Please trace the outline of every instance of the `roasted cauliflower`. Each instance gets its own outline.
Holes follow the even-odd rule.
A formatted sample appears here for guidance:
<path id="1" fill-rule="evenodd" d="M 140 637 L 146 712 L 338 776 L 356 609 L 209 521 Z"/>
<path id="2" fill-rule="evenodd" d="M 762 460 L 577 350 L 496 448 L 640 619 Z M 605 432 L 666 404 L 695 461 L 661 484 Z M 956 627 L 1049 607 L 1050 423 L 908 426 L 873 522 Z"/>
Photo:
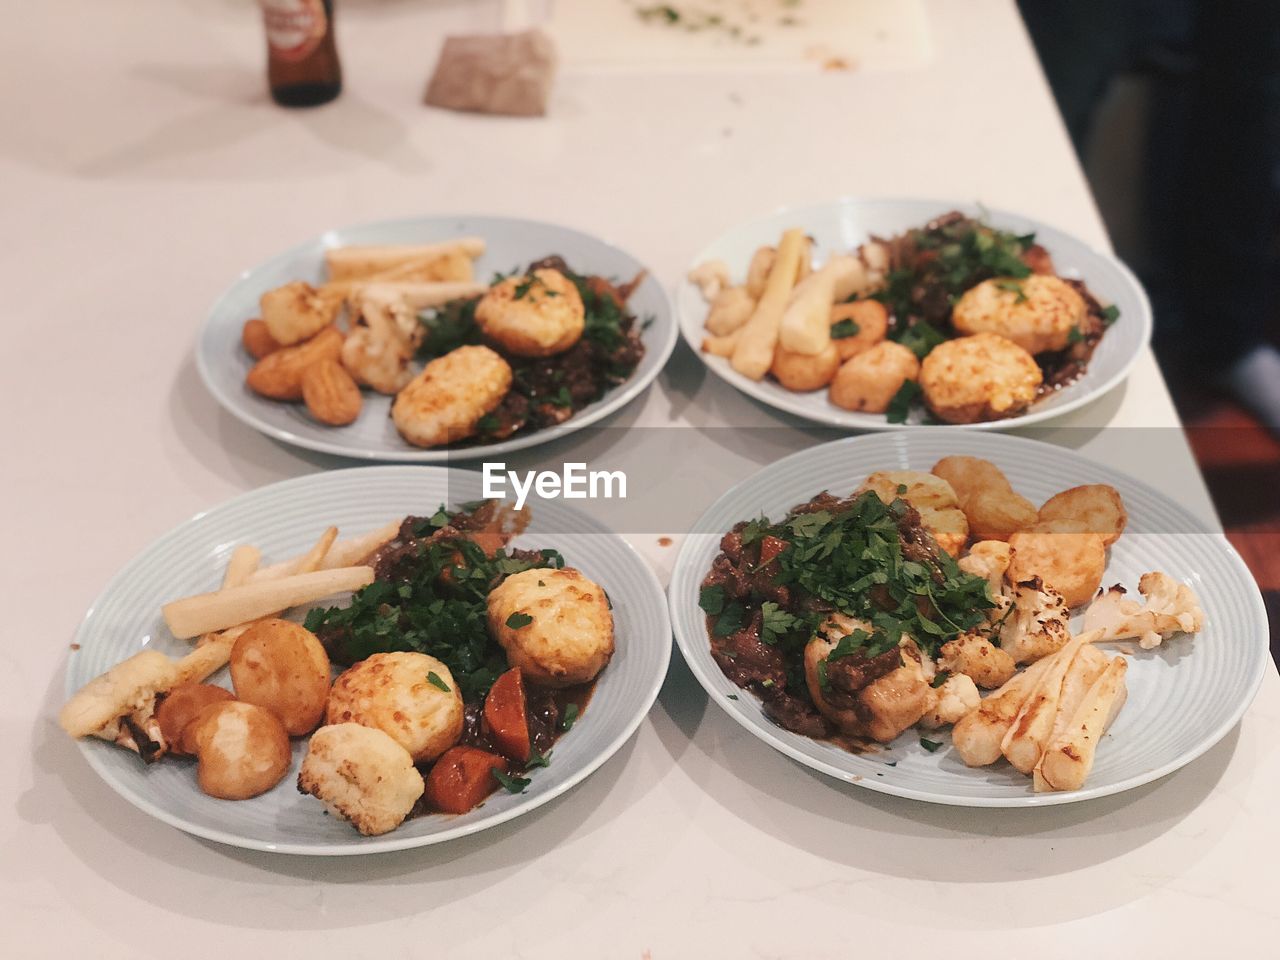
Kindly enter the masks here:
<path id="1" fill-rule="evenodd" d="M 1058 651 L 1070 641 L 1069 611 L 1061 593 L 1037 578 L 1013 584 L 1012 594 L 1013 608 L 999 630 L 1000 649 L 1018 664 L 1033 662 Z"/>
<path id="2" fill-rule="evenodd" d="M 1148 572 L 1139 579 L 1139 591 L 1146 603 L 1126 598 L 1126 590 L 1118 584 L 1103 592 L 1085 611 L 1084 630 L 1103 630 L 1102 640 L 1137 639 L 1142 649 L 1153 649 L 1177 632 L 1194 633 L 1203 627 L 1204 613 L 1193 589 L 1162 572 Z"/>

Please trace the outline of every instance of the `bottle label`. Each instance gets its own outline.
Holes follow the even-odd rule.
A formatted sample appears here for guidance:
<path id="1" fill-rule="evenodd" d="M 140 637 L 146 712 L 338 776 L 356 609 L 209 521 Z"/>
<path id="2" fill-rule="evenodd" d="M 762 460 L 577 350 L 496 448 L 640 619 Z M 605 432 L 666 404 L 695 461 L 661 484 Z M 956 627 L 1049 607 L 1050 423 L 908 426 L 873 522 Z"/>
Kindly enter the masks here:
<path id="1" fill-rule="evenodd" d="M 322 0 L 260 0 L 263 12 L 268 44 L 274 56 L 287 61 L 301 61 L 312 53 L 324 38 L 328 25 Z"/>

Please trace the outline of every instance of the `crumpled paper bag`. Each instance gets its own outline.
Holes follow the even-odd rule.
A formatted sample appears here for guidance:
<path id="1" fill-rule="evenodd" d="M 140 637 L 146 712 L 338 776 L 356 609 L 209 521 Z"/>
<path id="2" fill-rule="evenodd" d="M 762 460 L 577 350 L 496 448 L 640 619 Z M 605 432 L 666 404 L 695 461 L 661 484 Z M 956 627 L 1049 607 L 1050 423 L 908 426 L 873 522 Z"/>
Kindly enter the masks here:
<path id="1" fill-rule="evenodd" d="M 427 104 L 453 110 L 520 116 L 544 116 L 556 65 L 556 52 L 550 37 L 540 30 L 534 29 L 519 33 L 446 37 L 437 66 L 427 88 L 425 99 Z"/>

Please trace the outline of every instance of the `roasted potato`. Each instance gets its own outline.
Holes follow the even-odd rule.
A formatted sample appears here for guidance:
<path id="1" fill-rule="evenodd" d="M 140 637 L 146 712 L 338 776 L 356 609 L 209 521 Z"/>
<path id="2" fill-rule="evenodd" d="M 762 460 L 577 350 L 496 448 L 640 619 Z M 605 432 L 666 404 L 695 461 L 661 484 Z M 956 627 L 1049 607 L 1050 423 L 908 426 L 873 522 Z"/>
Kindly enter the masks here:
<path id="1" fill-rule="evenodd" d="M 458 741 L 463 729 L 464 709 L 461 694 L 448 668 L 439 659 L 416 652 L 377 653 L 349 668 L 336 679 L 330 691 L 326 714 L 326 724 L 333 725 L 353 722 L 380 729 L 404 747 L 416 762 L 433 760 Z"/>
<path id="2" fill-rule="evenodd" d="M 796 392 L 806 392 L 821 389 L 830 383 L 840 365 L 839 353 L 833 341 L 820 354 L 808 355 L 787 351 L 779 344 L 775 351 L 773 363 L 769 371 L 783 387 Z"/>
<path id="3" fill-rule="evenodd" d="M 242 329 L 242 344 L 247 352 L 257 361 L 281 348 L 282 344 L 275 341 L 263 320 L 259 318 L 254 318 L 246 321 Z"/>
<path id="4" fill-rule="evenodd" d="M 830 386 L 829 397 L 833 404 L 847 410 L 883 413 L 905 381 L 918 379 L 921 365 L 912 351 L 898 343 L 886 340 L 876 344 L 841 364 Z"/>
<path id="5" fill-rule="evenodd" d="M 184 739 L 184 733 L 204 708 L 214 704 L 234 699 L 232 692 L 222 687 L 201 683 L 184 683 L 171 689 L 156 709 L 156 718 L 171 753 L 182 755 L 194 752 L 194 742 L 188 744 Z"/>
<path id="6" fill-rule="evenodd" d="M 267 708 L 278 716 L 291 736 L 299 736 L 314 730 L 324 715 L 330 683 L 330 661 L 319 640 L 301 625 L 290 621 L 272 618 L 256 621 L 236 640 L 231 652 L 230 675 L 239 700 Z"/>
<path id="7" fill-rule="evenodd" d="M 1127 523 L 1127 514 L 1120 493 L 1114 487 L 1103 484 L 1080 485 L 1063 491 L 1053 496 L 1040 507 L 1038 520 L 1049 522 L 1062 520 L 1079 522 L 1089 531 L 1101 535 L 1105 545 L 1109 546 L 1119 538 Z"/>
<path id="8" fill-rule="evenodd" d="M 566 351 L 580 339 L 585 328 L 585 308 L 577 287 L 560 270 L 536 269 L 532 274 L 509 277 L 492 287 L 475 308 L 475 321 L 486 340 L 517 356 L 546 357 Z"/>
<path id="9" fill-rule="evenodd" d="M 1006 540 L 1011 533 L 1034 524 L 1039 518 L 1035 507 L 1030 501 L 1014 492 L 1005 475 L 992 463 L 983 459 L 969 456 L 949 456 L 941 459 L 934 465 L 932 472 L 948 481 L 954 489 L 969 522 L 971 534 L 979 540 Z"/>
<path id="10" fill-rule="evenodd" d="M 861 353 L 865 352 L 885 339 L 888 323 L 888 313 L 886 307 L 877 300 L 865 299 L 846 303 L 839 303 L 833 306 L 830 312 L 830 322 L 833 329 L 833 339 L 842 363 Z M 846 335 L 843 328 L 847 320 L 857 328 L 855 332 Z"/>
<path id="11" fill-rule="evenodd" d="M 901 497 L 919 512 L 923 524 L 941 548 L 953 556 L 958 556 L 968 539 L 968 524 L 954 491 L 945 479 L 919 471 L 881 471 L 869 475 L 855 493 L 872 490 L 886 505 Z"/>
<path id="12" fill-rule="evenodd" d="M 1057 520 L 1039 522 L 1010 536 L 1008 541 L 1013 554 L 1006 576 L 1010 582 L 1016 584 L 1038 578 L 1061 593 L 1068 607 L 1074 608 L 1087 603 L 1098 590 L 1104 573 L 1106 560 L 1105 541 L 1101 535 L 1087 530 L 1081 521 Z"/>
<path id="13" fill-rule="evenodd" d="M 305 343 L 282 348 L 270 353 L 257 362 L 246 377 L 246 384 L 258 394 L 271 399 L 287 401 L 302 400 L 302 379 L 307 367 L 323 359 L 338 360 L 343 348 L 343 336 L 334 326 L 327 326 Z"/>
<path id="14" fill-rule="evenodd" d="M 489 594 L 487 602 L 489 632 L 505 650 L 511 667 L 520 667 L 526 678 L 543 686 L 564 687 L 591 681 L 607 664 L 614 653 L 614 623 L 605 590 L 574 569 L 535 568 L 509 576 Z"/>
<path id="15" fill-rule="evenodd" d="M 949 423 L 971 423 L 1000 419 L 1019 414 L 1036 399 L 1043 375 L 1031 354 L 1013 342 L 991 332 L 944 341 L 934 348 L 920 365 L 919 380 L 926 403 L 938 418 Z"/>
<path id="16" fill-rule="evenodd" d="M 1012 341 L 1031 354 L 1064 349 L 1070 342 L 1072 331 L 1078 331 L 1084 325 L 1087 311 L 1083 297 L 1064 280 L 1052 275 L 1033 275 L 1022 279 L 1004 278 L 988 279 L 967 290 L 954 305 L 951 322 L 960 334 L 994 333 Z"/>
<path id="17" fill-rule="evenodd" d="M 195 750 L 198 760 L 197 778 L 201 790 L 211 796 L 231 800 L 247 799 L 262 794 L 280 782 L 288 771 L 291 759 L 289 738 L 284 726 L 274 713 L 256 705 L 232 700 L 205 706 L 188 728 L 193 729 Z"/>
<path id="18" fill-rule="evenodd" d="M 363 835 L 370 836 L 386 833 L 404 821 L 424 791 L 424 781 L 404 747 L 381 730 L 353 723 L 345 723 L 319 728 L 311 738 L 298 777 L 298 790 L 322 801 L 338 815 L 347 820 Z"/>
<path id="19" fill-rule="evenodd" d="M 513 372 L 506 360 L 490 348 L 483 346 L 464 346 L 432 361 L 398 393 L 392 406 L 392 418 L 397 429 L 408 442 L 421 447 L 430 447 L 462 440 L 475 434 L 477 421 L 498 406 L 511 387 Z"/>

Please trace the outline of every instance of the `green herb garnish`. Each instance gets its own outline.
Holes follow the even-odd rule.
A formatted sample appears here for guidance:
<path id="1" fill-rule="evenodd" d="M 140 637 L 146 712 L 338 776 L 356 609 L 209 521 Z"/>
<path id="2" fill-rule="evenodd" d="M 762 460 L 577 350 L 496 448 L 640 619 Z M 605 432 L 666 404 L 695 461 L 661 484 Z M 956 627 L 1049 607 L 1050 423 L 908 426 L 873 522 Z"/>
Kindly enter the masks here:
<path id="1" fill-rule="evenodd" d="M 920 745 L 927 751 L 931 753 L 935 752 L 944 745 L 940 742 L 933 741 L 923 737 L 920 737 Z"/>
<path id="2" fill-rule="evenodd" d="M 427 676 L 427 681 L 445 693 L 451 692 L 451 688 L 435 671 L 430 671 Z"/>
<path id="3" fill-rule="evenodd" d="M 906 379 L 890 401 L 886 413 L 886 419 L 891 423 L 905 423 L 917 398 L 921 396 L 923 391 L 918 382 Z"/>
<path id="4" fill-rule="evenodd" d="M 532 623 L 534 618 L 526 613 L 520 612 L 513 612 L 505 621 L 507 627 L 514 629 L 520 629 Z"/>
<path id="5" fill-rule="evenodd" d="M 495 767 L 490 770 L 495 780 L 511 794 L 522 794 L 532 781 L 528 778 L 510 774 L 503 772 L 500 768 Z"/>
<path id="6" fill-rule="evenodd" d="M 999 279 L 994 281 L 994 285 L 999 289 L 1003 291 L 1015 293 L 1016 295 L 1015 303 L 1019 304 L 1025 302 L 1028 298 L 1025 293 L 1022 285 L 1018 280 L 1008 279 Z"/>
<path id="7" fill-rule="evenodd" d="M 843 319 L 830 326 L 830 335 L 832 339 L 843 339 L 855 336 L 860 332 L 860 328 L 854 320 L 850 319 Z"/>
<path id="8" fill-rule="evenodd" d="M 714 616 L 720 614 L 724 608 L 725 598 L 724 589 L 722 585 L 717 584 L 701 588 L 699 599 L 699 606 L 706 614 Z"/>
<path id="9" fill-rule="evenodd" d="M 568 703 L 560 722 L 560 727 L 562 731 L 566 732 L 571 729 L 579 715 L 580 710 L 578 704 L 574 703 Z"/>
<path id="10" fill-rule="evenodd" d="M 525 765 L 526 770 L 538 767 L 549 767 L 552 750 L 544 754 L 531 747 L 529 758 Z"/>
<path id="11" fill-rule="evenodd" d="M 1109 326 L 1117 320 L 1120 314 L 1119 308 L 1114 303 L 1101 308 L 1100 313 L 1101 321 L 1105 326 Z"/>

